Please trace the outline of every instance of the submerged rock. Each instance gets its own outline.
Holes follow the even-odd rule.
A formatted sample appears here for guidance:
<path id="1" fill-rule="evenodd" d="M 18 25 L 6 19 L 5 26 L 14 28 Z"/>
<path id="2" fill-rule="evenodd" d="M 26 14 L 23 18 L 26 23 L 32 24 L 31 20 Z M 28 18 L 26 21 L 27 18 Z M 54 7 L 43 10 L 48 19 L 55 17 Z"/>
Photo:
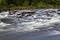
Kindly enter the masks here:
<path id="1" fill-rule="evenodd" d="M 4 18 L 0 20 L 3 22 L 9 24 L 14 24 L 16 22 L 12 19 Z"/>

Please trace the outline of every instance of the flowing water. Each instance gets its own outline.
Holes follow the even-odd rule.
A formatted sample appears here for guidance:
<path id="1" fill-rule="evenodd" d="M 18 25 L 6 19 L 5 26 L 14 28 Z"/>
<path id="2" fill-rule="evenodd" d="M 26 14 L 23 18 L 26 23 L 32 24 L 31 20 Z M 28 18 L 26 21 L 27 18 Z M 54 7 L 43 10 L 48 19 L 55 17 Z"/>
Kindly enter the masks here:
<path id="1" fill-rule="evenodd" d="M 26 16 L 30 14 L 25 14 L 25 15 L 21 17 L 23 18 L 19 18 L 18 16 L 15 15 L 19 13 L 18 12 L 15 14 L 11 16 L 11 14 L 10 16 L 8 11 L 4 12 L 1 12 L 0 15 L 0 40 L 60 40 L 60 13 L 59 15 L 60 11 L 57 10 L 59 9 L 37 9 L 39 10 L 35 10 L 37 11 L 33 14 L 29 16 Z"/>

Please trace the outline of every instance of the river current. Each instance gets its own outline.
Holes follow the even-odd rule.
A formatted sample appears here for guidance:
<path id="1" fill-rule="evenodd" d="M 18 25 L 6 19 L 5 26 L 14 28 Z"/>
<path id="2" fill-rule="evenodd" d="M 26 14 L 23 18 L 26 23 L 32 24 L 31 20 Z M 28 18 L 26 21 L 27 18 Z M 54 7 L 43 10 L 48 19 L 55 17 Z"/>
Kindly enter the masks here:
<path id="1" fill-rule="evenodd" d="M 60 9 L 37 9 L 39 10 L 35 10 L 37 11 L 33 14 L 29 16 L 26 16 L 30 14 L 26 14 L 21 18 L 19 18 L 18 15 L 17 16 L 15 15 L 18 14 L 18 12 L 16 12 L 16 14 L 13 15 L 9 15 L 9 12 L 7 11 L 1 12 L 0 15 L 0 40 L 60 40 Z M 20 11 L 20 10 L 19 9 L 19 11 Z"/>

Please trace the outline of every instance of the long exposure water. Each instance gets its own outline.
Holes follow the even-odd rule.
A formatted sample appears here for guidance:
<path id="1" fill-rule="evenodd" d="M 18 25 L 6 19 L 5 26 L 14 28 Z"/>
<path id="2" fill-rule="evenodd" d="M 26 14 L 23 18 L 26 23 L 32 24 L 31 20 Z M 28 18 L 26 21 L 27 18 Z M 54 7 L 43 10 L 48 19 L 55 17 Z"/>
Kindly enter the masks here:
<path id="1" fill-rule="evenodd" d="M 19 18 L 17 14 L 19 14 L 17 11 L 16 14 L 12 15 L 11 14 L 10 16 L 8 11 L 4 12 L 1 12 L 0 15 L 0 40 L 60 40 L 60 13 L 59 9 L 37 9 L 39 10 L 35 10 L 37 11 L 33 14 L 29 16 L 26 16 L 30 14 L 29 13 L 24 15 L 24 16 L 21 17 L 23 18 Z M 19 11 L 20 11 L 20 10 L 19 9 Z M 16 17 L 16 15 L 17 15 L 17 16 Z"/>

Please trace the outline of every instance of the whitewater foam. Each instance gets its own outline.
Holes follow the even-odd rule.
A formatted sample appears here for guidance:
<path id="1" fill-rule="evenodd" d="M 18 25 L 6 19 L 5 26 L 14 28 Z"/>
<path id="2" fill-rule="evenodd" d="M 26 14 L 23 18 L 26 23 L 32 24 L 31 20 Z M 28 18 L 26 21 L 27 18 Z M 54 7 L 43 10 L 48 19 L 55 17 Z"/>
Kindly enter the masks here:
<path id="1" fill-rule="evenodd" d="M 46 12 L 45 12 L 47 10 L 47 11 L 49 11 L 49 9 L 48 10 L 46 9 L 45 11 L 44 9 L 38 11 L 34 15 L 26 17 L 26 15 L 23 18 L 18 18 L 17 17 L 16 18 L 8 15 L 8 12 L 3 12 L 0 14 L 0 18 L 6 18 L 7 17 L 7 18 L 10 18 L 11 17 L 11 19 L 14 19 L 16 23 L 16 25 L 13 25 L 13 26 L 16 26 L 15 30 L 19 30 L 20 32 L 22 29 L 23 31 L 32 31 L 36 29 L 39 30 L 39 29 L 36 28 L 40 28 L 40 27 L 47 27 L 53 23 L 60 22 L 60 16 L 57 15 L 56 13 L 53 13 L 51 15 L 53 15 L 53 17 L 46 15 Z M 0 27 L 7 26 L 12 24 L 0 23 L 1 26 Z M 51 11 L 52 9 L 50 10 Z M 13 28 L 10 28 L 13 29 Z M 56 11 L 55 9 L 54 9 Z M 2 14 L 4 14 L 2 15 Z M 29 15 L 27 14 L 27 15 Z M 43 11 L 42 10 L 43 10 Z M 49 13 L 50 14 L 50 13 Z"/>

